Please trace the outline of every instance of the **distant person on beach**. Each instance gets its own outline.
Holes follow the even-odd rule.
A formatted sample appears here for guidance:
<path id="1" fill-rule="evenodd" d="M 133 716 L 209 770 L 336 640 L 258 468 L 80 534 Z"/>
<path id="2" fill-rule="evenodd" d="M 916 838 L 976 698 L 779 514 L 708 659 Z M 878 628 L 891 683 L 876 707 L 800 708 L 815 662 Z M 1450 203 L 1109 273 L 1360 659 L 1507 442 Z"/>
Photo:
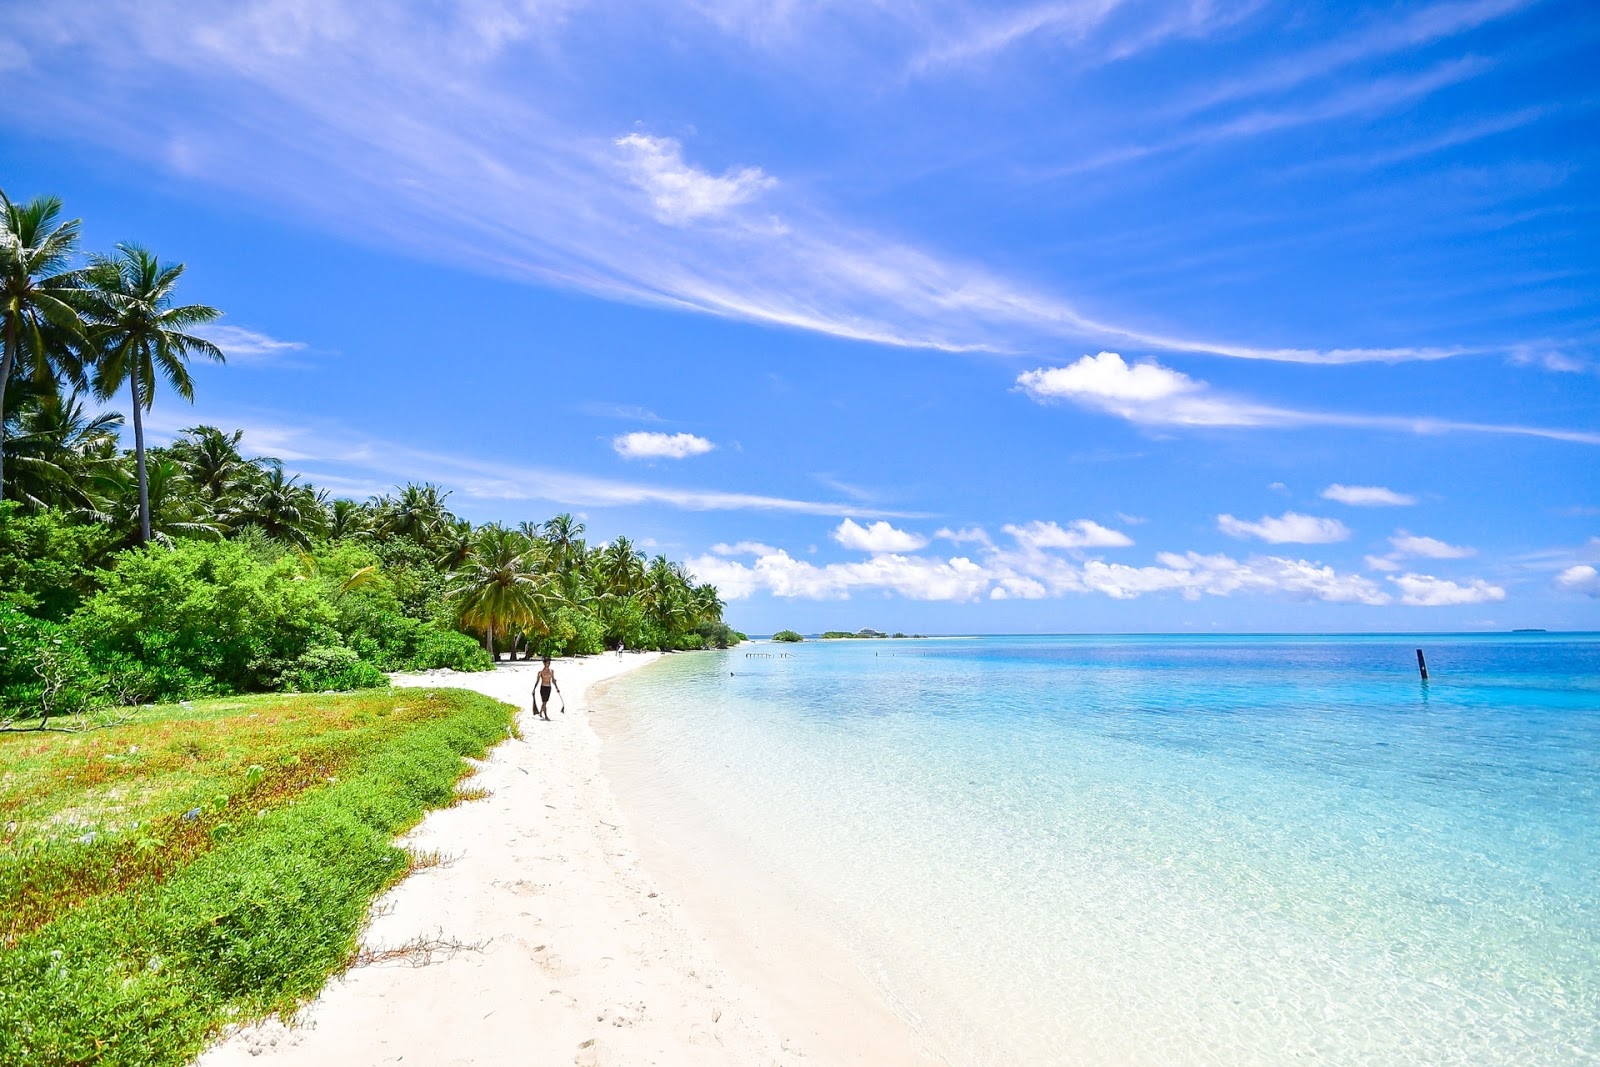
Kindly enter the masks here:
<path id="1" fill-rule="evenodd" d="M 542 668 L 537 675 L 538 688 L 536 692 L 535 711 L 541 715 L 544 720 L 549 720 L 548 709 L 548 704 L 553 687 L 557 693 L 561 692 L 551 665 L 552 661 L 550 656 L 546 655 L 542 661 Z M 564 697 L 561 712 L 565 713 Z"/>
<path id="2" fill-rule="evenodd" d="M 619 661 L 623 656 L 625 650 L 625 646 L 623 642 L 619 641 L 618 650 L 618 655 Z"/>

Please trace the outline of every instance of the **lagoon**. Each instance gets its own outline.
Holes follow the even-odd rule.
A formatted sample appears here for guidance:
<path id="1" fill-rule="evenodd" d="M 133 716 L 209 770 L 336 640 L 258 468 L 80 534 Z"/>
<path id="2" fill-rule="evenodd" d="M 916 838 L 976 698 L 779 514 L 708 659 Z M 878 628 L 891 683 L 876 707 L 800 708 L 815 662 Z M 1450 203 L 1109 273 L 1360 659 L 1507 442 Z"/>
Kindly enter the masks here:
<path id="1" fill-rule="evenodd" d="M 743 650 L 671 658 L 614 683 L 601 699 L 608 774 L 645 842 L 671 843 L 691 905 L 695 881 L 749 886 L 750 908 L 704 919 L 767 946 L 830 940 L 927 1043 L 954 1063 L 1413 1064 L 1591 1064 L 1600 1042 L 1600 635 L 1472 635 L 1027 637 L 802 643 L 786 658 L 748 658 Z M 1432 679 L 1417 678 L 1414 648 L 1426 649 Z M 790 920 L 808 929 L 789 941 L 772 928 Z M 770 967 L 805 968 L 804 959 L 769 959 Z"/>

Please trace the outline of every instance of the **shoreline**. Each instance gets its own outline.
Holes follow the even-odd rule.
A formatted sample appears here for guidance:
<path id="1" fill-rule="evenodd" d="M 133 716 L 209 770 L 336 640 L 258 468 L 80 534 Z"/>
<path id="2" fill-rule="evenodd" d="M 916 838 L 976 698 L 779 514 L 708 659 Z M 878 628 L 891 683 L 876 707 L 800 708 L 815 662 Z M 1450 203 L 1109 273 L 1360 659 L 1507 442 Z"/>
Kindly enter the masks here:
<path id="1" fill-rule="evenodd" d="M 557 661 L 557 677 L 568 694 L 568 714 L 534 721 L 526 707 L 537 663 L 504 663 L 484 674 L 396 675 L 395 686 L 471 689 L 518 705 L 523 740 L 504 741 L 479 762 L 462 788 L 487 791 L 488 796 L 430 812 L 400 843 L 416 851 L 440 853 L 443 862 L 417 871 L 375 901 L 361 946 L 375 951 L 431 941 L 434 950 L 361 966 L 333 978 L 289 1025 L 274 1017 L 228 1032 L 195 1061 L 197 1066 L 429 1063 L 434 1064 L 675 1064 L 924 1063 L 932 1060 L 878 1058 L 872 1050 L 911 1045 L 910 1030 L 857 974 L 842 983 L 817 972 L 810 956 L 800 970 L 771 960 L 762 972 L 747 967 L 740 944 L 703 935 L 699 908 L 689 909 L 657 882 L 602 767 L 602 739 L 588 717 L 599 684 L 657 660 L 656 652 Z M 850 1009 L 847 1019 L 830 1014 L 840 1006 Z"/>

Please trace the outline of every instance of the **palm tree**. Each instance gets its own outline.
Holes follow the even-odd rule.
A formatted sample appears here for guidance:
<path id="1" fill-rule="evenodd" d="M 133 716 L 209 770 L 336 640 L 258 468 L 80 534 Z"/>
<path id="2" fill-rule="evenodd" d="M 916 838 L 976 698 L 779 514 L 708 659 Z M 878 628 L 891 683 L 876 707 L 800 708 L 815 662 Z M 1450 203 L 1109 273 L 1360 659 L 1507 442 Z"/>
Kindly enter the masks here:
<path id="1" fill-rule="evenodd" d="M 643 582 L 645 572 L 642 553 L 636 550 L 628 538 L 620 536 L 600 551 L 597 569 L 607 591 L 617 596 L 625 596 L 638 591 Z"/>
<path id="2" fill-rule="evenodd" d="M 97 491 L 114 484 L 119 475 L 116 443 L 123 416 L 113 411 L 90 415 L 75 390 L 64 396 L 54 382 L 41 386 L 36 383 L 9 415 L 11 425 L 6 446 L 12 457 L 11 495 L 31 511 L 53 506 L 69 506 L 91 515 L 100 513 Z"/>
<path id="3" fill-rule="evenodd" d="M 543 538 L 551 546 L 554 564 L 564 576 L 571 572 L 575 555 L 582 545 L 581 539 L 586 527 L 569 513 L 560 513 L 543 524 Z"/>
<path id="4" fill-rule="evenodd" d="M 298 482 L 298 476 L 287 476 L 281 463 L 272 460 L 264 473 L 241 486 L 239 501 L 226 513 L 227 522 L 234 527 L 249 525 L 260 527 L 272 540 L 285 541 L 303 549 L 309 549 L 312 535 L 320 531 L 324 513 L 313 489 Z"/>
<path id="5" fill-rule="evenodd" d="M 437 485 L 410 483 L 399 489 L 397 496 L 385 495 L 375 500 L 377 529 L 384 534 L 406 537 L 420 544 L 425 544 L 455 519 L 444 504 L 450 493 L 441 491 Z"/>
<path id="6" fill-rule="evenodd" d="M 126 384 L 130 390 L 135 438 L 136 475 L 140 496 L 140 539 L 148 542 L 151 532 L 142 414 L 152 406 L 157 377 L 164 377 L 178 395 L 193 402 L 193 384 L 186 361 L 193 355 L 202 355 L 222 363 L 226 357 L 213 343 L 185 331 L 215 321 L 222 313 L 206 305 L 173 305 L 172 296 L 185 265 L 163 265 L 151 252 L 135 244 L 118 244 L 115 257 L 96 257 L 85 275 L 94 294 L 90 305 L 96 349 L 96 392 L 107 400 Z"/>
<path id="7" fill-rule="evenodd" d="M 243 430 L 227 433 L 214 426 L 201 425 L 182 430 L 183 435 L 169 447 L 168 452 L 180 465 L 188 482 L 201 492 L 214 506 L 243 479 L 256 473 L 256 464 L 263 461 L 245 459 L 239 451 Z"/>
<path id="8" fill-rule="evenodd" d="M 81 384 L 81 365 L 71 353 L 75 342 L 82 342 L 83 325 L 75 304 L 81 290 L 80 275 L 69 267 L 79 238 L 79 219 L 60 223 L 61 201 L 56 197 L 39 197 L 25 204 L 15 204 L 0 191 L 0 296 L 0 500 L 5 497 L 4 446 L 6 421 L 5 400 L 12 373 L 25 353 L 32 353 L 35 377 L 43 377 L 52 360 L 76 384 Z"/>
<path id="9" fill-rule="evenodd" d="M 547 587 L 544 578 L 532 564 L 529 541 L 517 532 L 495 523 L 479 528 L 472 552 L 450 581 L 449 592 L 464 625 L 484 631 L 486 648 L 496 660 L 495 636 L 521 626 L 547 627 L 548 614 L 559 602 L 559 595 Z"/>
<path id="10" fill-rule="evenodd" d="M 371 524 L 371 514 L 366 506 L 354 500 L 340 498 L 332 501 L 326 508 L 325 525 L 328 537 L 335 540 L 357 537 L 367 531 Z"/>
<path id="11" fill-rule="evenodd" d="M 132 529 L 136 534 L 128 540 L 136 544 L 154 541 L 165 543 L 184 537 L 219 540 L 225 531 L 217 518 L 201 506 L 201 502 L 190 492 L 181 467 L 175 461 L 159 452 L 147 462 L 146 479 L 142 485 L 129 478 L 125 470 L 121 470 L 119 483 L 112 492 L 107 517 L 111 524 L 120 529 Z M 142 519 L 150 523 L 147 534 L 138 527 Z"/>

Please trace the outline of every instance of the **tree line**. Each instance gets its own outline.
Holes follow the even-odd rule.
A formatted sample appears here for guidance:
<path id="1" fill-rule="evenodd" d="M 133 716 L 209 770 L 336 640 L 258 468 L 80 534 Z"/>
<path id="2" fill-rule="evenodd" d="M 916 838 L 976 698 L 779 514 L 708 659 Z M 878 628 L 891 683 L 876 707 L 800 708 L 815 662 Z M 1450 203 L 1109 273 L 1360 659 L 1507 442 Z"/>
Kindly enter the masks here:
<path id="1" fill-rule="evenodd" d="M 80 252 L 78 220 L 62 221 L 60 201 L 48 196 L 17 204 L 0 192 L 0 698 L 0 717 L 252 689 L 347 688 L 380 683 L 386 669 L 486 668 L 502 655 L 588 654 L 621 644 L 644 649 L 723 647 L 743 638 L 724 623 L 718 591 L 661 554 L 650 558 L 625 537 L 590 546 L 584 525 L 566 513 L 540 522 L 474 524 L 450 512 L 447 492 L 432 484 L 408 484 L 366 501 L 338 498 L 286 471 L 276 458 L 249 455 L 241 431 L 198 424 L 164 447 L 147 448 L 142 423 L 161 387 L 192 401 L 191 359 L 224 360 L 224 354 L 198 331 L 221 316 L 217 309 L 177 299 L 185 265 L 164 262 L 142 246 L 121 243 L 109 256 Z M 124 402 L 132 422 L 133 449 L 122 448 L 125 415 L 100 405 Z"/>

